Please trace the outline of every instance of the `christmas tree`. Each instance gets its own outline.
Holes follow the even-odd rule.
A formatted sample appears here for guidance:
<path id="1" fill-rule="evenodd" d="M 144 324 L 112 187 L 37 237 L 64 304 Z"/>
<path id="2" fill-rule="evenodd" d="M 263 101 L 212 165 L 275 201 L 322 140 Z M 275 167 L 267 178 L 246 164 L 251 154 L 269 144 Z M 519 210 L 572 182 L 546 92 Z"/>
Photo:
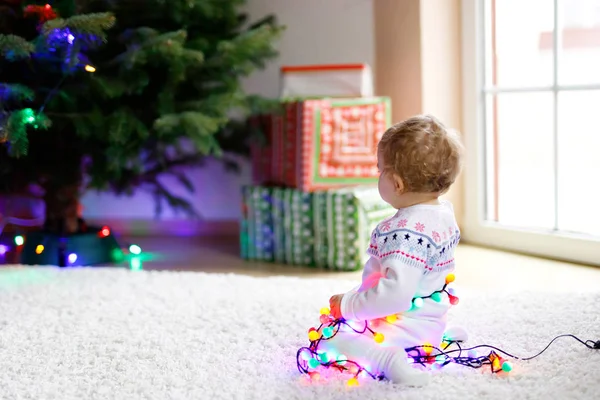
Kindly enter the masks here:
<path id="1" fill-rule="evenodd" d="M 25 192 L 31 183 L 45 188 L 49 197 L 56 195 L 54 173 L 60 172 L 60 168 L 48 168 L 52 161 L 61 163 L 63 144 L 72 137 L 64 134 L 65 124 L 60 119 L 69 108 L 61 106 L 75 100 L 65 87 L 83 86 L 95 69 L 88 59 L 86 53 L 103 44 L 106 39 L 106 31 L 114 25 L 114 16 L 108 13 L 77 14 L 74 1 L 61 1 L 54 5 L 16 0 L 0 0 L 0 144 L 0 181 L 4 192 Z M 38 159 L 40 147 L 46 146 L 46 155 Z M 50 224 L 57 223 L 51 218 L 47 218 Z M 69 170 L 67 179 L 73 176 L 73 172 Z M 52 201 L 48 210 L 52 213 Z M 31 149 L 35 150 L 34 154 L 29 154 Z M 67 155 L 65 159 L 74 158 Z"/>
<path id="2" fill-rule="evenodd" d="M 157 200 L 158 211 L 163 203 L 191 214 L 197 212 L 184 199 L 174 195 L 160 181 L 164 175 L 173 175 L 190 191 L 195 187 L 181 171 L 181 167 L 200 164 L 209 156 L 217 156 L 229 163 L 226 154 L 244 152 L 249 133 L 245 118 L 272 106 L 274 102 L 245 94 L 240 81 L 276 55 L 274 43 L 281 30 L 270 16 L 249 25 L 241 10 L 244 0 L 90 0 L 77 2 L 77 12 L 93 15 L 115 15 L 117 24 L 106 33 L 107 44 L 86 52 L 87 59 L 79 57 L 78 66 L 93 72 L 80 79 L 66 79 L 61 83 L 60 92 L 44 104 L 45 115 L 53 121 L 44 133 L 38 130 L 48 125 L 35 113 L 35 123 L 30 122 L 28 109 L 11 118 L 27 135 L 18 134 L 21 144 L 5 134 L 9 144 L 0 156 L 0 180 L 11 183 L 6 189 L 13 191 L 34 183 L 44 188 L 47 213 L 46 229 L 73 231 L 77 229 L 71 221 L 77 220 L 77 201 L 82 189 L 111 190 L 118 194 L 130 194 L 140 187 L 150 190 Z M 29 71 L 14 67 L 15 84 L 26 81 Z M 43 26 L 63 27 L 63 20 L 50 20 Z M 39 98 L 46 97 L 41 93 L 23 92 Z M 84 33 L 99 35 L 97 31 Z"/>

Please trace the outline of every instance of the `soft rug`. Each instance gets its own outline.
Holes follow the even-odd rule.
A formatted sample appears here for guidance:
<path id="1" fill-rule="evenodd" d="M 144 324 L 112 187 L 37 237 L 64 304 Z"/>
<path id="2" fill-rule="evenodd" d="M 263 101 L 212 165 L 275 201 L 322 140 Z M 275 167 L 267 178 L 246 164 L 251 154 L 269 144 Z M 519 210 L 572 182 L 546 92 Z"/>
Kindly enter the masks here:
<path id="1" fill-rule="evenodd" d="M 514 360 L 514 370 L 506 378 L 491 374 L 489 369 L 478 370 L 452 365 L 434 373 L 431 384 L 424 388 L 410 388 L 362 378 L 359 387 L 347 387 L 341 374 L 323 382 L 310 384 L 296 369 L 295 358 L 297 347 L 307 344 L 307 329 L 317 323 L 319 308 L 326 306 L 330 295 L 350 289 L 357 282 L 276 277 L 265 278 L 186 272 L 153 272 L 116 269 L 72 269 L 5 267 L 0 269 L 0 399 L 380 399 L 592 399 L 600 393 L 600 353 L 568 339 L 561 339 L 539 358 L 526 362 Z M 453 321 L 467 327 L 471 335 L 470 344 L 492 344 L 518 355 L 526 356 L 536 354 L 557 334 L 572 333 L 584 339 L 600 340 L 600 294 L 513 293 L 499 291 L 495 293 L 461 293 L 461 303 L 452 310 Z"/>

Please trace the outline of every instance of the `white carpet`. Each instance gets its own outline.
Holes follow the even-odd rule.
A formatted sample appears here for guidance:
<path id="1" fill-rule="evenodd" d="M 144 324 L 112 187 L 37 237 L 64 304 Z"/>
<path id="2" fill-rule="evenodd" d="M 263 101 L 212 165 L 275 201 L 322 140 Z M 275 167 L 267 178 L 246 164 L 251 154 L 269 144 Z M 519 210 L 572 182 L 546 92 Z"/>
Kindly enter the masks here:
<path id="1" fill-rule="evenodd" d="M 526 362 L 514 361 L 514 371 L 507 377 L 494 376 L 487 370 L 478 370 L 452 365 L 434 374 L 431 384 L 427 388 L 415 389 L 363 379 L 359 387 L 347 388 L 341 375 L 325 383 L 312 384 L 298 374 L 295 363 L 296 349 L 307 344 L 307 329 L 317 322 L 319 308 L 327 304 L 329 296 L 353 287 L 356 282 L 283 278 L 254 278 L 232 275 L 213 275 L 197 273 L 141 272 L 111 269 L 0 268 L 0 399 L 11 399 L 362 399 L 593 399 L 600 393 L 600 354 L 568 339 L 562 339 L 536 360 Z M 531 355 L 542 349 L 553 336 L 563 333 L 573 333 L 585 339 L 600 340 L 600 294 L 530 294 L 462 293 L 460 305 L 453 310 L 454 320 L 470 330 L 472 344 L 491 343 L 519 355 Z"/>

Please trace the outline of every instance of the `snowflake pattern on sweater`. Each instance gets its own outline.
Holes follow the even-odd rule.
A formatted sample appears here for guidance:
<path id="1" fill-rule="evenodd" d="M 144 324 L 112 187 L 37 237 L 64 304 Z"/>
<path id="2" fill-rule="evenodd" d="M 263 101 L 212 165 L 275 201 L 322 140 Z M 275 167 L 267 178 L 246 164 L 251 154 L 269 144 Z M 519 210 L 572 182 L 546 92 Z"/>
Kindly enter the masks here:
<path id="1" fill-rule="evenodd" d="M 446 271 L 454 268 L 454 250 L 460 240 L 460 232 L 455 219 L 451 203 L 444 201 L 439 205 L 417 205 L 399 210 L 396 215 L 381 222 L 372 233 L 369 248 L 367 253 L 383 262 L 388 259 L 400 260 L 406 265 L 421 269 L 425 273 Z"/>

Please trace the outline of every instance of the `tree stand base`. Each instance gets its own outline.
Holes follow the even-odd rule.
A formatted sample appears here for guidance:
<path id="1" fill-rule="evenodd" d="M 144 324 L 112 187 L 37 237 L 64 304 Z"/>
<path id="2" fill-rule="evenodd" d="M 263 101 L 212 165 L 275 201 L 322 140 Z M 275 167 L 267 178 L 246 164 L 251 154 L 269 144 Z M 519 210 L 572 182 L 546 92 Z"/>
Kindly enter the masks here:
<path id="1" fill-rule="evenodd" d="M 122 261 L 124 256 L 123 252 L 116 239 L 106 227 L 102 228 L 88 227 L 86 232 L 70 234 L 61 236 L 54 233 L 41 231 L 27 233 L 21 253 L 21 263 L 28 265 L 55 265 L 60 267 L 79 266 L 88 266 L 102 264 L 108 264 Z"/>

